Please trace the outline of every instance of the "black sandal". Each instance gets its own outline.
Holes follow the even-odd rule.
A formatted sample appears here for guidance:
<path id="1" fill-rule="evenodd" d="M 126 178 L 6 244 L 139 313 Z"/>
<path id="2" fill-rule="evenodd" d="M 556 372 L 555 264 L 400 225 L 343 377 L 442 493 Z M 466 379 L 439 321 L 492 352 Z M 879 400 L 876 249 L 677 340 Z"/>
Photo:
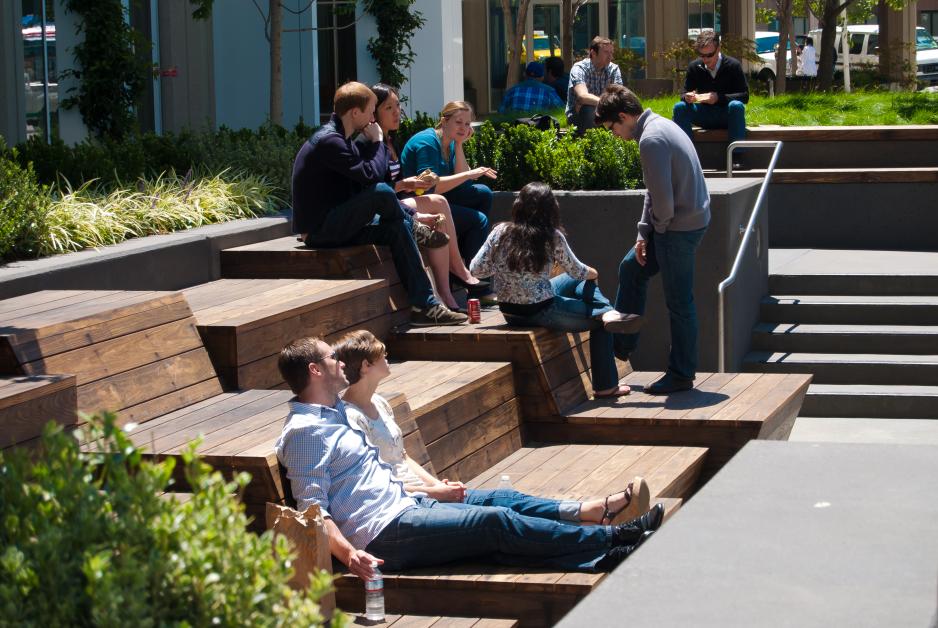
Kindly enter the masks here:
<path id="1" fill-rule="evenodd" d="M 622 508 L 614 512 L 609 509 L 609 499 L 619 493 L 607 496 L 604 501 L 604 506 L 600 524 L 607 525 L 613 525 L 617 519 L 628 520 L 648 510 L 650 502 L 650 492 L 647 484 L 642 477 L 634 477 L 623 492 L 627 501 Z"/>

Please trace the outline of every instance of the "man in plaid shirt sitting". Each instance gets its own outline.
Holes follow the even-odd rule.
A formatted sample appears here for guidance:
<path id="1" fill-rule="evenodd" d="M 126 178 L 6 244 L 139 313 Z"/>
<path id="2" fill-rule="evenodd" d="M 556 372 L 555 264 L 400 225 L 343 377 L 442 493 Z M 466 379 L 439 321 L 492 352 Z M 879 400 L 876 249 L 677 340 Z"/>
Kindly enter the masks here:
<path id="1" fill-rule="evenodd" d="M 577 126 L 577 134 L 583 134 L 586 130 L 595 126 L 594 118 L 597 104 L 606 87 L 612 84 L 623 85 L 620 67 L 612 62 L 614 54 L 613 42 L 606 38 L 596 37 L 592 40 L 589 50 L 589 57 L 574 64 L 571 68 L 569 76 L 569 87 L 565 113 L 569 123 Z"/>
<path id="2" fill-rule="evenodd" d="M 511 111 L 536 112 L 545 112 L 564 106 L 554 89 L 543 83 L 544 73 L 544 66 L 538 62 L 531 62 L 525 67 L 526 80 L 507 90 L 499 109 L 500 114 Z"/>

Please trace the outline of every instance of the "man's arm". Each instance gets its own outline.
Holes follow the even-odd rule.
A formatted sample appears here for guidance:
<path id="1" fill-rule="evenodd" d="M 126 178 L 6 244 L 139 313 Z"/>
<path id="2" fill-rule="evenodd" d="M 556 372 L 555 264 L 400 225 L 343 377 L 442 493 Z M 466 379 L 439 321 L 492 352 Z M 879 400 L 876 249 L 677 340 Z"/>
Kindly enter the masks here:
<path id="1" fill-rule="evenodd" d="M 329 540 L 329 545 L 332 555 L 345 565 L 349 571 L 363 580 L 369 580 L 375 575 L 371 565 L 373 561 L 383 565 L 384 561 L 364 551 L 354 548 L 344 536 L 334 522 L 331 517 L 325 517 L 324 521 Z"/>
<path id="2" fill-rule="evenodd" d="M 730 100 L 736 100 L 744 103 L 748 103 L 749 97 L 748 83 L 740 63 L 737 60 L 726 68 L 729 84 L 727 93 L 718 93 L 718 104 L 726 106 Z"/>
<path id="3" fill-rule="evenodd" d="M 347 144 L 342 137 L 337 135 L 320 142 L 321 152 L 319 157 L 322 163 L 338 174 L 355 181 L 364 186 L 373 185 L 384 181 L 388 170 L 388 160 L 386 148 L 382 142 L 371 142 L 359 143 L 360 151 L 357 155 Z"/>
<path id="4" fill-rule="evenodd" d="M 600 98 L 590 93 L 584 83 L 578 83 L 572 87 L 576 95 L 576 101 L 577 107 L 586 106 L 597 106 Z"/>

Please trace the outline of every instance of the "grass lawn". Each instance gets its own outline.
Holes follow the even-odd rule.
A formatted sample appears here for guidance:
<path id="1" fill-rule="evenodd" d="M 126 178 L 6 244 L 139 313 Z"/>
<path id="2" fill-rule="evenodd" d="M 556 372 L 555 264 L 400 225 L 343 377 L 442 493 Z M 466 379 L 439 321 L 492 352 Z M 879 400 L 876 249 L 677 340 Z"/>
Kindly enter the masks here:
<path id="1" fill-rule="evenodd" d="M 766 125 L 797 126 L 837 126 L 938 124 L 938 93 L 924 93 L 859 91 L 850 94 L 838 93 L 796 93 L 779 95 L 773 98 L 753 94 L 747 107 L 747 126 Z M 658 114 L 670 118 L 673 106 L 678 99 L 676 95 L 642 99 L 644 106 L 649 107 Z M 488 116 L 494 122 L 511 120 L 523 114 Z M 563 109 L 551 113 L 566 127 Z"/>

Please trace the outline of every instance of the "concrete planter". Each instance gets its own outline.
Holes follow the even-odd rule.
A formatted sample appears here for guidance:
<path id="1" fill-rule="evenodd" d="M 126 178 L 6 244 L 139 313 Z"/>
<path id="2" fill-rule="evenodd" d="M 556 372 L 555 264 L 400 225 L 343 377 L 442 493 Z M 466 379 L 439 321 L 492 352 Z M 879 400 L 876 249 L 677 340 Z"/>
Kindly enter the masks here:
<path id="1" fill-rule="evenodd" d="M 644 199 L 644 190 L 628 191 L 555 191 L 561 207 L 562 219 L 572 247 L 580 259 L 598 270 L 600 288 L 611 300 L 615 299 L 619 262 L 634 244 Z M 695 279 L 695 296 L 700 326 L 700 371 L 712 371 L 717 369 L 717 286 L 729 273 L 741 240 L 740 225 L 748 219 L 761 182 L 760 178 L 708 179 L 711 198 L 712 221 L 697 255 L 697 273 Z M 768 265 L 767 252 L 768 216 L 763 212 L 756 246 L 747 251 L 739 280 L 727 292 L 727 370 L 738 370 L 749 347 L 751 331 L 758 319 L 759 299 L 768 293 Z M 631 358 L 635 370 L 652 371 L 666 369 L 670 339 L 669 322 L 660 280 L 656 278 L 650 283 L 646 314 L 647 318 L 640 345 Z M 515 193 L 500 192 L 495 194 L 492 221 L 508 220 Z"/>
<path id="2" fill-rule="evenodd" d="M 0 267 L 0 300 L 44 289 L 114 289 L 137 290 L 174 290 L 220 278 L 219 250 L 290 235 L 291 227 L 289 214 L 278 216 L 227 222 L 170 234 L 132 239 L 116 245 L 34 260 L 16 262 Z"/>

